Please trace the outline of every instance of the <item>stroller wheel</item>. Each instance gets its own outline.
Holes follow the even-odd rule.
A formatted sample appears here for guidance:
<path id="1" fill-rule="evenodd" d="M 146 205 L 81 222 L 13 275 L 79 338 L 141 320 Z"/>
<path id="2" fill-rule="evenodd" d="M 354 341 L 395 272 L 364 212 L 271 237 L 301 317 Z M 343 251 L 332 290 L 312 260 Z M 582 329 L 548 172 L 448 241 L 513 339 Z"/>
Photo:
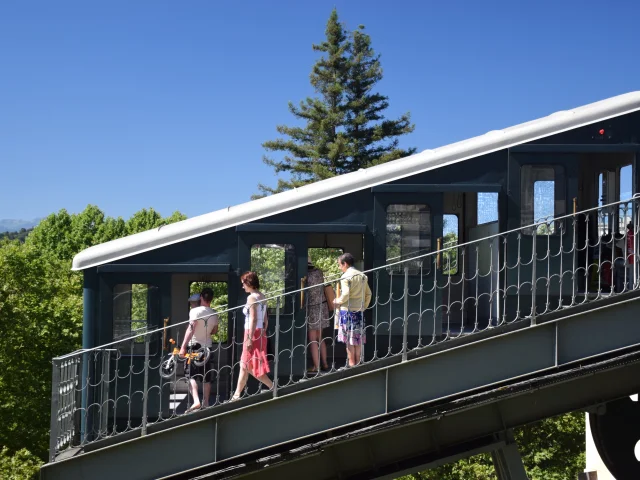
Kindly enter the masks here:
<path id="1" fill-rule="evenodd" d="M 164 378 L 170 378 L 174 376 L 175 371 L 176 367 L 176 363 L 172 357 L 162 362 L 160 369 L 160 375 Z"/>
<path id="2" fill-rule="evenodd" d="M 209 348 L 207 347 L 202 347 L 197 350 L 193 353 L 197 354 L 197 357 L 192 360 L 195 365 L 199 367 L 204 366 L 208 361 L 210 357 L 211 352 Z"/>

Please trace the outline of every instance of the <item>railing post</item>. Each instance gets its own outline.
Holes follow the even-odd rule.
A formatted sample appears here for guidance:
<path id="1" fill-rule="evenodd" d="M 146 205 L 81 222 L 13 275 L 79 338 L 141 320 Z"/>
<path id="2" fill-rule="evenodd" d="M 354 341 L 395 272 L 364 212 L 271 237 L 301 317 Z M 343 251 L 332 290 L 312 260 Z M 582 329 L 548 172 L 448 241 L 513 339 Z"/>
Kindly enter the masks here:
<path id="1" fill-rule="evenodd" d="M 279 344 L 280 322 L 280 297 L 278 296 L 276 300 L 276 310 L 275 333 L 275 341 L 274 364 L 273 394 L 274 399 L 278 396 L 278 387 L 279 353 Z"/>
<path id="2" fill-rule="evenodd" d="M 106 349 L 102 351 L 102 362 L 101 383 L 102 383 L 100 396 L 101 404 L 99 411 L 101 412 L 100 419 L 100 424 L 98 432 L 99 437 L 104 434 L 106 435 L 108 428 L 108 410 L 109 400 L 110 372 L 110 361 L 111 349 Z"/>
<path id="3" fill-rule="evenodd" d="M 403 333 L 403 350 L 402 361 L 407 361 L 407 353 L 408 349 L 407 344 L 408 320 L 408 277 L 409 267 L 405 265 L 404 272 L 404 296 L 403 294 L 404 302 L 403 325 L 404 326 Z"/>
<path id="4" fill-rule="evenodd" d="M 536 265 L 537 263 L 537 226 L 534 226 L 532 238 L 532 288 L 531 295 L 532 299 L 531 320 L 531 325 L 536 325 L 536 303 L 537 281 Z"/>
<path id="5" fill-rule="evenodd" d="M 54 359 L 52 362 L 52 384 L 51 393 L 52 391 L 51 406 L 50 433 L 49 462 L 54 462 L 57 448 L 58 432 L 59 395 L 60 391 L 60 370 L 62 362 L 58 362 Z"/>
<path id="6" fill-rule="evenodd" d="M 638 224 L 639 219 L 638 212 L 638 207 L 636 203 L 637 197 L 632 198 L 632 219 L 633 217 L 632 224 L 633 245 L 632 250 L 633 263 L 632 274 L 633 275 L 632 282 L 632 289 L 637 289 L 639 271 L 638 273 L 638 231 L 639 233 Z"/>
<path id="7" fill-rule="evenodd" d="M 144 376 L 143 401 L 142 435 L 146 435 L 147 431 L 148 401 L 148 387 L 149 365 L 149 335 L 145 335 L 145 353 Z"/>

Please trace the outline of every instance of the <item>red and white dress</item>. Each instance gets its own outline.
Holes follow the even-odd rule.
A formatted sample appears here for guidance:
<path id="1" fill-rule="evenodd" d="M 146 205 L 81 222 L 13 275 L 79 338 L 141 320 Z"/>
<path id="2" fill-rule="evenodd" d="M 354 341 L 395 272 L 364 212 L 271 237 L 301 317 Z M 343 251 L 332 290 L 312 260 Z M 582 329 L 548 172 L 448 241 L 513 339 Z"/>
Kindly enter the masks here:
<path id="1" fill-rule="evenodd" d="M 266 302 L 259 300 L 259 293 L 254 293 L 249 296 L 254 296 L 255 300 L 256 312 L 257 318 L 256 327 L 253 333 L 252 340 L 253 349 L 250 353 L 246 347 L 246 341 L 249 337 L 250 333 L 250 306 L 248 302 L 244 307 L 243 312 L 245 316 L 245 324 L 243 348 L 241 361 L 254 376 L 259 377 L 270 372 L 270 369 L 267 358 L 267 333 L 264 329 L 264 319 L 266 314 L 267 306 Z"/>

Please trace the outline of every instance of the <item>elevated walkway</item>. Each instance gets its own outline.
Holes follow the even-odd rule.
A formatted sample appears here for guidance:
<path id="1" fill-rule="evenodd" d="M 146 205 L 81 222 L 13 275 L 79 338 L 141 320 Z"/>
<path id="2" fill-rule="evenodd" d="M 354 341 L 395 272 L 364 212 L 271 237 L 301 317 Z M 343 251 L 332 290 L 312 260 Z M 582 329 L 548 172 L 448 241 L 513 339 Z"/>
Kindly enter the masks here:
<path id="1" fill-rule="evenodd" d="M 392 312 L 382 321 L 376 310 L 384 305 L 375 275 L 372 333 L 376 349 L 357 366 L 294 382 L 291 372 L 278 377 L 278 360 L 285 349 L 293 356 L 294 347 L 282 349 L 279 308 L 276 315 L 275 391 L 261 391 L 233 403 L 224 402 L 207 409 L 151 422 L 148 401 L 153 367 L 147 350 L 142 394 L 142 425 L 102 435 L 88 435 L 92 404 L 79 374 L 67 375 L 59 385 L 75 382 L 77 391 L 86 395 L 81 401 L 54 394 L 51 461 L 40 470 L 43 480 L 63 478 L 309 478 L 390 478 L 481 452 L 494 452 L 494 461 L 502 472 L 512 467 L 514 456 L 510 428 L 573 410 L 587 409 L 640 391 L 640 293 L 636 264 L 611 274 L 611 286 L 601 280 L 602 264 L 614 264 L 617 258 L 600 256 L 585 263 L 581 258 L 591 258 L 592 242 L 581 248 L 575 215 L 566 217 L 567 225 L 573 223 L 573 237 L 537 239 L 524 237 L 519 229 L 478 241 L 496 245 L 501 253 L 497 268 L 491 261 L 485 273 L 479 265 L 455 282 L 462 285 L 462 301 L 447 295 L 454 283 L 451 277 L 434 277 L 432 291 L 420 284 L 419 290 L 412 290 L 407 267 L 400 285 L 403 295 L 393 296 L 393 274 L 385 287 L 391 292 L 387 305 Z M 392 335 L 377 336 L 381 324 L 390 331 L 396 318 L 392 302 L 399 301 L 400 351 L 392 348 Z M 425 343 L 421 334 L 411 336 L 411 319 L 422 329 L 422 320 L 433 325 Z M 454 247 L 464 262 L 464 251 L 480 251 L 478 243 Z M 424 256 L 437 267 L 442 251 Z M 430 294 L 431 311 L 422 306 L 422 293 Z M 84 384 L 107 388 L 105 381 L 96 378 Z M 457 307 L 462 315 L 459 325 L 452 321 Z M 126 396 L 131 411 L 137 391 Z M 68 416 L 85 420 L 74 428 Z M 491 279 L 491 286 L 485 290 L 479 279 Z M 510 262 L 510 251 L 517 251 L 517 260 Z M 76 354 L 78 366 L 87 352 Z M 604 239 L 595 243 L 601 253 Z M 503 472 L 501 478 L 519 478 Z M 532 257 L 523 257 L 528 247 Z"/>
<path id="2" fill-rule="evenodd" d="M 498 328 L 469 343 L 469 336 L 447 344 L 446 348 L 429 348 L 411 353 L 406 361 L 393 358 L 301 384 L 275 398 L 269 393 L 149 427 L 147 434 L 108 445 L 93 445 L 92 451 L 44 466 L 41 478 L 189 478 L 205 475 L 220 479 L 239 474 L 273 478 L 335 478 L 339 471 L 342 478 L 381 478 L 437 464 L 440 460 L 498 448 L 501 434 L 512 427 L 576 409 L 586 408 L 640 391 L 640 294 L 633 292 L 565 316 L 549 315 L 534 326 L 512 325 Z"/>

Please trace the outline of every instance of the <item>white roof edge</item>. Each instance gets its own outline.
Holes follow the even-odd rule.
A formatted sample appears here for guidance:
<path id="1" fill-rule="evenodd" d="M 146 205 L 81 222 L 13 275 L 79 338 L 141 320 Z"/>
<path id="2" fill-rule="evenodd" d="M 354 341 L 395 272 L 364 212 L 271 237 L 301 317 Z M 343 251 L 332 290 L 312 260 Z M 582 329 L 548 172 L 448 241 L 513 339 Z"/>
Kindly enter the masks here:
<path id="1" fill-rule="evenodd" d="M 76 255 L 73 260 L 72 270 L 80 270 L 93 267 L 249 222 L 297 208 L 403 178 L 436 168 L 500 150 L 596 122 L 640 110 L 640 91 L 617 96 L 567 111 L 562 111 L 502 130 L 495 130 L 482 135 L 380 165 L 335 177 L 288 191 L 195 217 L 179 222 L 90 247 Z"/>

